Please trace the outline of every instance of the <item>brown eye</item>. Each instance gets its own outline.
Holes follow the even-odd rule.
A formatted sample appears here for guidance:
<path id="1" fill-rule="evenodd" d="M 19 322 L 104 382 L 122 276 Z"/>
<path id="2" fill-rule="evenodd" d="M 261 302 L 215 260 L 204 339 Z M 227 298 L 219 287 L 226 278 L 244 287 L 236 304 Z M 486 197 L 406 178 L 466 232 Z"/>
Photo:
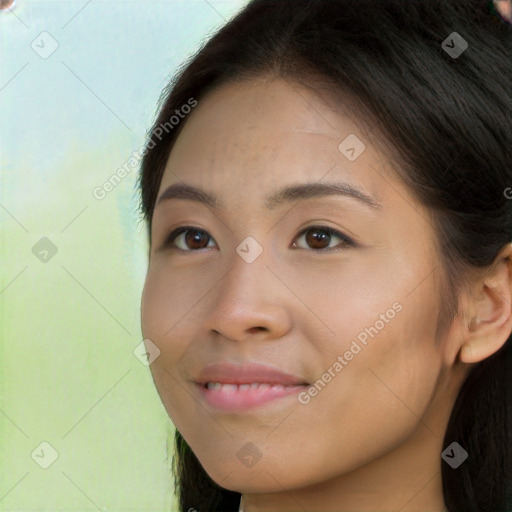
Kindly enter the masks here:
<path id="1" fill-rule="evenodd" d="M 212 240 L 206 231 L 192 227 L 185 226 L 178 228 L 171 233 L 164 244 L 164 248 L 176 248 L 185 252 L 193 252 L 198 250 L 208 248 L 208 240 Z"/>
<path id="2" fill-rule="evenodd" d="M 313 249 L 319 252 L 335 252 L 342 249 L 355 246 L 356 245 L 352 240 L 341 233 L 331 228 L 322 226 L 311 226 L 302 231 L 299 235 L 299 239 L 304 237 L 305 243 Z M 338 243 L 337 246 L 329 247 L 332 240 L 337 238 L 341 239 L 341 243 Z M 293 242 L 292 246 L 297 248 L 297 243 Z"/>
<path id="3" fill-rule="evenodd" d="M 343 234 L 331 228 L 323 226 L 312 226 L 303 230 L 299 235 L 299 239 L 304 239 L 308 247 L 314 250 L 314 252 L 336 252 L 339 250 L 357 246 L 352 240 Z M 183 252 L 196 252 L 211 247 L 208 242 L 213 242 L 212 237 L 204 230 L 190 226 L 183 226 L 174 230 L 168 237 L 163 245 L 162 249 L 176 249 Z M 330 247 L 331 242 L 337 239 L 341 240 L 337 245 Z M 303 249 L 296 242 L 292 242 L 292 247 Z"/>

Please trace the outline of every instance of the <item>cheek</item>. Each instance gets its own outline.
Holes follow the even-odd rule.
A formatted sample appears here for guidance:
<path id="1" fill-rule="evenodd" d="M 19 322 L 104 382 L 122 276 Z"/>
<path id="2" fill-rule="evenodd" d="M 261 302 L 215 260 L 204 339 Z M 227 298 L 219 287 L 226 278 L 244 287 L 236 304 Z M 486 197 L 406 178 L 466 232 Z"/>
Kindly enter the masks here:
<path id="1" fill-rule="evenodd" d="M 333 306 L 332 302 L 324 311 L 325 319 L 335 334 L 318 339 L 312 360 L 321 361 L 315 383 L 314 395 L 308 400 L 304 397 L 304 431 L 316 429 L 320 437 L 326 440 L 322 447 L 337 446 L 341 453 L 350 453 L 349 461 L 361 463 L 387 451 L 411 434 L 417 427 L 421 417 L 427 412 L 442 363 L 441 351 L 436 347 L 435 330 L 439 305 L 432 287 L 427 284 L 410 294 L 411 286 L 397 286 L 396 282 L 385 286 L 360 288 L 349 299 L 345 297 Z M 352 440 L 355 446 L 368 446 L 364 454 L 357 450 L 352 451 L 346 439 Z"/>
<path id="2" fill-rule="evenodd" d="M 141 319 L 142 331 L 144 338 L 154 339 L 160 336 L 164 329 L 169 313 L 167 302 L 167 298 L 163 292 L 156 277 L 155 273 L 149 270 L 145 280 L 141 303 Z"/>
<path id="3" fill-rule="evenodd" d="M 156 389 L 169 417 L 178 429 L 184 429 L 187 425 L 182 423 L 183 413 L 187 406 L 187 398 L 178 382 L 180 378 L 176 370 L 177 363 L 182 356 L 185 345 L 176 338 L 177 331 L 173 331 L 174 327 L 183 316 L 183 305 L 177 304 L 176 293 L 172 293 L 173 285 L 169 277 L 165 278 L 161 273 L 150 267 L 148 271 L 141 299 L 141 324 L 143 337 L 151 340 L 160 349 L 160 354 L 149 366 Z"/>
<path id="4" fill-rule="evenodd" d="M 179 343 L 178 329 L 182 327 L 186 310 L 179 302 L 179 295 L 172 291 L 175 287 L 173 281 L 150 268 L 147 275 L 141 299 L 141 327 L 143 338 L 151 340 L 156 345 L 160 351 L 159 357 L 149 366 L 161 395 L 163 383 L 168 380 L 168 386 L 173 386 L 173 379 L 165 372 L 173 372 L 177 359 L 181 354 L 180 346 L 184 348 L 184 343 Z"/>
<path id="5" fill-rule="evenodd" d="M 319 464 L 318 470 L 331 474 L 349 471 L 380 457 L 407 440 L 420 425 L 420 420 L 426 413 L 435 385 L 440 366 L 436 353 L 427 347 L 433 340 L 419 332 L 416 339 L 403 337 L 402 332 L 407 320 L 405 316 L 400 319 L 400 314 L 407 314 L 405 309 L 388 325 L 368 341 L 366 346 L 358 342 L 360 350 L 346 365 L 334 367 L 338 356 L 343 356 L 351 342 L 340 344 L 337 350 L 323 348 L 330 357 L 324 362 L 325 370 L 331 367 L 334 378 L 327 372 L 316 381 L 317 394 L 306 404 L 300 406 L 301 430 L 305 432 L 315 432 L 316 442 L 302 448 L 304 460 L 311 464 Z M 294 435 L 281 428 L 282 432 L 275 432 L 276 437 L 283 433 L 283 444 Z M 328 455 L 333 452 L 340 454 L 340 458 L 334 461 Z M 329 382 L 322 384 L 328 378 Z"/>
<path id="6" fill-rule="evenodd" d="M 147 274 L 141 300 L 141 325 L 143 337 L 151 340 L 160 349 L 160 355 L 150 367 L 154 376 L 159 372 L 159 380 L 164 379 L 168 381 L 168 386 L 174 386 L 174 381 L 170 373 L 176 378 L 180 378 L 178 365 L 194 356 L 196 347 L 191 343 L 192 335 L 197 328 L 198 300 L 204 292 L 204 287 L 198 279 L 191 279 L 188 274 L 171 269 L 169 265 L 152 262 Z"/>
<path id="7" fill-rule="evenodd" d="M 187 312 L 190 308 L 189 304 L 194 298 L 193 292 L 195 286 L 189 281 L 188 283 L 179 278 L 179 273 L 158 262 L 151 262 L 145 281 L 141 302 L 141 318 L 143 333 L 145 337 L 151 338 L 152 336 L 163 340 L 171 336 L 176 324 L 186 317 Z"/>
<path id="8" fill-rule="evenodd" d="M 335 378 L 338 395 L 343 402 L 348 402 L 355 408 L 380 410 L 379 403 L 385 402 L 392 407 L 410 409 L 421 415 L 426 406 L 442 363 L 441 350 L 436 346 L 435 331 L 439 306 L 436 295 L 428 284 L 411 295 L 409 286 L 393 286 L 389 283 L 378 289 L 368 287 L 354 294 L 349 301 L 343 301 L 343 311 L 337 315 L 331 310 L 332 324 L 336 334 L 334 343 L 326 338 L 318 349 L 325 368 L 332 367 L 340 355 L 343 361 L 335 374 L 343 375 L 342 379 Z M 350 386 L 343 386 L 342 380 Z"/>

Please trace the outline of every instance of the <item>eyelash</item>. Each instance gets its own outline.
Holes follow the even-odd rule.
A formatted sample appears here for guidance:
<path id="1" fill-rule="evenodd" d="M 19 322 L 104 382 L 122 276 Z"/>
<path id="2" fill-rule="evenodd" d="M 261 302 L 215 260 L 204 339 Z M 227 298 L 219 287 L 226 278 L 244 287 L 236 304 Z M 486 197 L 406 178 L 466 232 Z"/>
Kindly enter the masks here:
<path id="1" fill-rule="evenodd" d="M 327 248 L 319 249 L 310 249 L 314 252 L 321 253 L 333 253 L 350 248 L 357 247 L 357 244 L 351 239 L 342 233 L 329 227 L 320 225 L 314 225 L 306 228 L 297 234 L 296 238 L 303 236 L 306 233 L 311 230 L 317 230 L 322 231 L 331 236 L 336 236 L 342 240 L 342 247 Z M 207 234 L 207 231 L 193 226 L 181 226 L 171 232 L 163 244 L 162 249 L 169 249 L 184 252 L 201 252 L 207 248 L 187 250 L 180 249 L 173 244 L 177 237 L 189 230 Z M 212 240 L 211 235 L 208 240 Z M 303 250 L 303 248 L 298 248 Z"/>

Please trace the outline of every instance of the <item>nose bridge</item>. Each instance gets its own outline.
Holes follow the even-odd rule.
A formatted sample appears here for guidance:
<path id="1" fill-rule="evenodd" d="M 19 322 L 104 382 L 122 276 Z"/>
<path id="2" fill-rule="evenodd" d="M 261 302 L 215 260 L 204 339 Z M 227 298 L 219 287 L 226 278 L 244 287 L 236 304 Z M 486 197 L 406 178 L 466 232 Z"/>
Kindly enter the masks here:
<path id="1" fill-rule="evenodd" d="M 250 302 L 259 297 L 262 299 L 269 298 L 269 294 L 264 294 L 261 287 L 272 274 L 267 267 L 268 263 L 268 251 L 263 250 L 263 246 L 258 243 L 254 237 L 248 236 L 235 249 L 229 263 L 230 267 L 224 277 L 219 284 L 220 293 L 229 300 L 238 300 L 243 299 L 242 302 Z"/>
<path id="2" fill-rule="evenodd" d="M 271 332 L 273 336 L 281 336 L 289 327 L 288 316 L 282 301 L 277 295 L 278 291 L 271 283 L 276 279 L 266 265 L 270 266 L 267 253 L 262 246 L 258 249 L 253 240 L 244 239 L 237 247 L 235 252 L 230 259 L 230 265 L 216 286 L 209 303 L 209 310 L 206 316 L 204 326 L 209 331 L 213 330 L 232 339 L 239 339 L 243 337 L 249 332 L 255 332 L 258 327 Z"/>

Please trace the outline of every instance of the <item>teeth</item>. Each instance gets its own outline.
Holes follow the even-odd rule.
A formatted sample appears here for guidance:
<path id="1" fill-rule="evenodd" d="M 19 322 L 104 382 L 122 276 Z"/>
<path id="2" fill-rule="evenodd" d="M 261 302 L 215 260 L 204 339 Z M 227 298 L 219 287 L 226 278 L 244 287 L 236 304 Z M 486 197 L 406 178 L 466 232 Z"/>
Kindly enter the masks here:
<path id="1" fill-rule="evenodd" d="M 221 387 L 222 390 L 228 392 L 233 392 L 237 391 L 238 387 L 236 384 L 223 384 Z"/>
<path id="2" fill-rule="evenodd" d="M 241 384 L 240 385 L 234 384 L 224 384 L 217 382 L 208 382 L 206 385 L 207 388 L 213 390 L 221 390 L 227 392 L 232 392 L 240 390 L 256 389 L 260 389 L 264 390 L 272 388 L 278 390 L 284 390 L 286 386 L 278 384 L 261 383 Z"/>

